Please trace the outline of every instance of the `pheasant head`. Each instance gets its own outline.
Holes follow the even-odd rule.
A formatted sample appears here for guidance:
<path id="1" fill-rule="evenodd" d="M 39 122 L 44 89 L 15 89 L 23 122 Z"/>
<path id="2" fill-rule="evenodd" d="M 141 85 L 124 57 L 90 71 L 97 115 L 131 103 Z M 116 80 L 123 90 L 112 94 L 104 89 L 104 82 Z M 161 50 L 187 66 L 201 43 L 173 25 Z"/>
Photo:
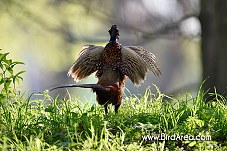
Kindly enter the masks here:
<path id="1" fill-rule="evenodd" d="M 110 35 L 110 39 L 109 42 L 114 43 L 116 43 L 119 38 L 120 34 L 119 33 L 119 29 L 118 31 L 117 25 L 112 25 L 111 29 L 108 31 Z"/>

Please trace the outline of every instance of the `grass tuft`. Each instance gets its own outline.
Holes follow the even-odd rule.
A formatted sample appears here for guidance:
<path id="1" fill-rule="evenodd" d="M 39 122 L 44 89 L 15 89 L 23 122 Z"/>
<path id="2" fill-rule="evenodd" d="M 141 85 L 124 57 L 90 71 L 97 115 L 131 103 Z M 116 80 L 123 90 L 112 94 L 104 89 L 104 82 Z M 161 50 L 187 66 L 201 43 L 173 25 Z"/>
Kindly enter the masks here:
<path id="1" fill-rule="evenodd" d="M 118 114 L 115 114 L 112 107 L 109 114 L 105 116 L 103 107 L 97 104 L 85 103 L 81 100 L 74 98 L 69 95 L 63 99 L 53 98 L 47 92 L 42 95 L 44 99 L 34 100 L 26 99 L 25 94 L 20 95 L 16 95 L 9 100 L 7 99 L 0 102 L 0 112 L 2 116 L 0 118 L 0 150 L 6 150 L 10 149 L 15 150 L 167 150 L 211 150 L 215 148 L 223 149 L 227 149 L 227 109 L 225 105 L 226 99 L 218 94 L 214 93 L 218 99 L 206 102 L 204 102 L 204 92 L 200 89 L 196 97 L 192 97 L 189 93 L 180 98 L 172 98 L 165 95 L 156 87 L 158 93 L 154 94 L 148 88 L 141 97 L 130 96 L 125 98 Z M 207 141 L 203 140 L 149 140 L 147 136 L 162 136 L 160 135 L 171 136 L 177 135 L 182 136 L 198 136 L 203 137 L 210 136 L 211 140 Z"/>

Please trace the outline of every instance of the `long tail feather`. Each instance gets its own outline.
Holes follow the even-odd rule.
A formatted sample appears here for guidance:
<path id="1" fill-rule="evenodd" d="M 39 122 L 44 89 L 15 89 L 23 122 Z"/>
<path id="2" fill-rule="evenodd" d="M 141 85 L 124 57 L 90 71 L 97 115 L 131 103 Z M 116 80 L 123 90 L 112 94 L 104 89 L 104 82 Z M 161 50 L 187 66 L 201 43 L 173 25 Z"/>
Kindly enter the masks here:
<path id="1" fill-rule="evenodd" d="M 56 87 L 49 89 L 49 91 L 52 91 L 56 89 L 63 88 L 71 88 L 75 87 L 86 88 L 91 88 L 97 90 L 97 89 L 100 90 L 106 90 L 105 87 L 101 86 L 103 85 L 97 84 L 67 84 L 63 85 L 60 85 Z"/>

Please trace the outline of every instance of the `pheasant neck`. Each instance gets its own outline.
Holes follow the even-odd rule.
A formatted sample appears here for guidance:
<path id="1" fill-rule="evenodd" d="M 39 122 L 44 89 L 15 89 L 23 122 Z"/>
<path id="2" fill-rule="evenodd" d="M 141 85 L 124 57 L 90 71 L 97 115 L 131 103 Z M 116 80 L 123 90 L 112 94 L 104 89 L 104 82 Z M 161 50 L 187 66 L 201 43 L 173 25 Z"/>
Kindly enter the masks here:
<path id="1" fill-rule="evenodd" d="M 117 38 L 115 36 L 111 36 L 110 40 L 108 41 L 111 43 L 116 43 L 117 42 Z"/>

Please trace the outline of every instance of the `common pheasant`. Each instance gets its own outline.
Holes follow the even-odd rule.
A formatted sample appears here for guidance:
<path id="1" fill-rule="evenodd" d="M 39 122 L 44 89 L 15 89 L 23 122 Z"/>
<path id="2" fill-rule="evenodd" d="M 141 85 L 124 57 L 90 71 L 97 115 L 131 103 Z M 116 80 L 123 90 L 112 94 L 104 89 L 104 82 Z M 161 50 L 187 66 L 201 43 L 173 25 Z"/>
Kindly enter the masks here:
<path id="1" fill-rule="evenodd" d="M 115 106 L 115 113 L 117 113 L 119 108 L 121 104 L 123 94 L 126 81 L 126 76 L 135 84 L 140 84 L 144 79 L 146 74 L 149 70 L 153 72 L 155 76 L 160 76 L 161 72 L 158 65 L 156 57 L 150 52 L 139 46 L 122 46 L 118 41 L 120 35 L 118 30 L 117 25 L 113 25 L 109 31 L 110 37 L 109 43 L 104 47 L 103 46 L 85 45 L 82 48 L 84 49 L 80 52 L 79 57 L 71 67 L 68 72 L 68 76 L 72 76 L 76 82 L 83 79 L 95 72 L 98 79 L 98 84 L 84 84 L 70 85 L 57 87 L 57 88 L 74 87 L 92 88 L 96 94 L 97 100 L 100 105 L 104 105 L 106 115 L 108 112 L 108 104 L 111 104 Z"/>

